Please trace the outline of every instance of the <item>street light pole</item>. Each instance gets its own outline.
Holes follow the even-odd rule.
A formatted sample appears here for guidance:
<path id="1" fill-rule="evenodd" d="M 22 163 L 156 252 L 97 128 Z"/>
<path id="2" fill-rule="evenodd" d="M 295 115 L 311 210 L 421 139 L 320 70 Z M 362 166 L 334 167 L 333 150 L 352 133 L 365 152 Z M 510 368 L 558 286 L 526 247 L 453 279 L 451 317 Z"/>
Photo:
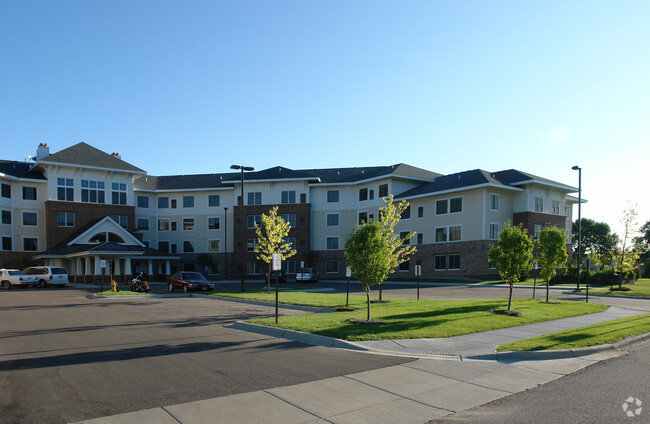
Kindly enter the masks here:
<path id="1" fill-rule="evenodd" d="M 227 215 L 228 207 L 224 207 L 224 280 L 227 280 Z"/>
<path id="2" fill-rule="evenodd" d="M 255 169 L 252 167 L 237 165 L 231 165 L 231 169 L 237 170 L 241 171 L 241 228 L 241 291 L 245 291 L 244 280 L 245 265 L 244 244 L 244 171 L 252 171 Z"/>
<path id="3" fill-rule="evenodd" d="M 571 170 L 577 170 L 579 173 L 579 188 L 578 211 L 578 224 L 579 228 L 578 241 L 578 268 L 577 266 L 578 273 L 577 282 L 577 286 L 576 290 L 579 290 L 580 284 L 580 278 L 582 261 L 581 254 L 581 167 L 577 166 L 573 166 Z M 588 300 L 588 290 L 587 292 L 587 302 Z"/>

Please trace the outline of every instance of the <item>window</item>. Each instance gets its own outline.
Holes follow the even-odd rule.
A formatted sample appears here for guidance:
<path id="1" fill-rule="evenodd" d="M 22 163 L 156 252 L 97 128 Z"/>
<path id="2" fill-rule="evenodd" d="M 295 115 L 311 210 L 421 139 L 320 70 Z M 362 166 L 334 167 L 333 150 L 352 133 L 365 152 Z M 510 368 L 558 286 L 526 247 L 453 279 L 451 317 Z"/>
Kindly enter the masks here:
<path id="1" fill-rule="evenodd" d="M 436 255 L 434 258 L 434 270 L 438 271 L 447 269 L 446 262 L 447 257 L 443 255 Z"/>
<path id="2" fill-rule="evenodd" d="M 177 207 L 177 199 L 171 199 L 171 207 L 172 209 L 176 209 Z"/>
<path id="3" fill-rule="evenodd" d="M 169 231 L 170 229 L 170 220 L 168 219 L 159 219 L 158 222 L 158 231 Z"/>
<path id="4" fill-rule="evenodd" d="M 220 218 L 218 217 L 208 217 L 208 229 L 211 230 L 216 230 L 220 229 Z"/>
<path id="5" fill-rule="evenodd" d="M 489 237 L 487 237 L 491 240 L 498 240 L 499 236 L 499 224 L 494 223 L 490 223 L 489 226 Z"/>
<path id="6" fill-rule="evenodd" d="M 418 216 L 418 218 L 423 218 L 424 216 L 424 208 L 423 206 L 419 206 L 417 210 Z"/>
<path id="7" fill-rule="evenodd" d="M 170 246 L 168 241 L 159 241 L 158 244 L 158 250 L 160 250 L 162 252 L 169 253 Z"/>
<path id="8" fill-rule="evenodd" d="M 400 232 L 400 234 L 399 236 L 402 241 L 403 239 L 403 245 L 410 245 L 410 238 L 409 236 L 410 232 L 408 231 L 404 231 L 406 232 Z"/>
<path id="9" fill-rule="evenodd" d="M 447 214 L 448 212 L 448 201 L 449 200 L 445 199 L 444 200 L 440 200 L 436 201 L 436 215 L 440 215 Z"/>
<path id="10" fill-rule="evenodd" d="M 194 246 L 194 241 L 192 240 L 184 240 L 183 243 L 183 252 L 186 253 L 192 253 L 195 251 Z"/>
<path id="11" fill-rule="evenodd" d="M 249 192 L 248 195 L 248 205 L 258 205 L 262 204 L 262 193 L 260 192 Z"/>
<path id="12" fill-rule="evenodd" d="M 23 194 L 23 199 L 26 200 L 37 200 L 37 192 L 36 187 L 30 187 L 26 186 L 22 188 Z"/>
<path id="13" fill-rule="evenodd" d="M 178 244 L 172 243 L 170 247 L 170 253 L 174 253 L 173 254 L 177 253 L 178 250 L 177 245 Z"/>
<path id="14" fill-rule="evenodd" d="M 112 183 L 112 205 L 126 205 L 127 201 L 126 184 L 122 183 Z"/>
<path id="15" fill-rule="evenodd" d="M 38 249 L 38 238 L 24 237 L 23 240 L 23 251 L 37 251 Z"/>
<path id="16" fill-rule="evenodd" d="M 37 213 L 35 212 L 23 212 L 23 221 L 22 225 L 25 226 L 36 226 L 38 225 L 37 220 Z"/>
<path id="17" fill-rule="evenodd" d="M 544 209 L 543 206 L 543 198 L 539 197 L 535 197 L 535 207 L 534 211 L 542 213 Z"/>
<path id="18" fill-rule="evenodd" d="M 169 198 L 167 197 L 159 197 L 158 200 L 158 209 L 164 209 L 169 208 Z"/>
<path id="19" fill-rule="evenodd" d="M 3 236 L 2 239 L 2 250 L 7 251 L 9 251 L 13 250 L 12 243 L 12 238 L 7 236 Z"/>
<path id="20" fill-rule="evenodd" d="M 57 178 L 57 200 L 62 201 L 70 201 L 70 202 L 74 201 L 74 183 L 73 179 L 63 178 Z"/>
<path id="21" fill-rule="evenodd" d="M 446 242 L 447 240 L 447 228 L 445 227 L 439 227 L 435 229 L 435 242 Z"/>
<path id="22" fill-rule="evenodd" d="M 177 231 L 177 222 L 173 221 L 171 223 L 171 231 Z"/>
<path id="23" fill-rule="evenodd" d="M 285 273 L 286 274 L 295 274 L 296 272 L 296 262 L 297 261 L 293 260 L 282 261 L 282 269 Z"/>
<path id="24" fill-rule="evenodd" d="M 208 206 L 211 207 L 216 207 L 220 206 L 220 195 L 209 195 L 208 198 Z"/>
<path id="25" fill-rule="evenodd" d="M 462 212 L 462 197 L 458 197 L 450 199 L 450 205 L 449 210 L 450 208 L 450 213 L 458 213 Z"/>
<path id="26" fill-rule="evenodd" d="M 534 227 L 534 239 L 535 241 L 538 240 L 541 233 L 542 227 L 543 226 L 539 224 L 535 224 Z"/>
<path id="27" fill-rule="evenodd" d="M 12 218 L 12 214 L 10 210 L 2 210 L 1 213 L 1 222 L 2 224 L 11 225 L 12 221 L 11 216 Z"/>
<path id="28" fill-rule="evenodd" d="M 378 193 L 379 197 L 384 197 L 388 196 L 388 184 L 380 184 L 379 187 L 379 191 Z"/>
<path id="29" fill-rule="evenodd" d="M 261 215 L 248 215 L 247 218 L 247 228 L 249 229 L 253 229 L 255 228 L 255 224 L 257 224 L 257 226 L 261 226 Z"/>
<path id="30" fill-rule="evenodd" d="M 281 203 L 284 204 L 291 204 L 296 203 L 296 192 L 294 191 L 282 191 L 281 194 Z"/>
<path id="31" fill-rule="evenodd" d="M 193 208 L 194 206 L 194 196 L 183 196 L 183 208 Z"/>
<path id="32" fill-rule="evenodd" d="M 364 223 L 368 222 L 368 216 L 367 212 L 363 212 L 359 213 L 359 219 L 358 221 L 359 225 L 363 225 Z"/>
<path id="33" fill-rule="evenodd" d="M 149 197 L 147 196 L 137 196 L 137 207 L 142 208 L 149 208 Z"/>
<path id="34" fill-rule="evenodd" d="M 373 200 L 374 198 L 374 191 L 375 190 L 371 189 L 369 191 L 369 200 Z"/>
<path id="35" fill-rule="evenodd" d="M 289 244 L 291 249 L 294 250 L 296 249 L 296 238 L 294 237 L 286 237 L 284 240 L 284 242 Z"/>
<path id="36" fill-rule="evenodd" d="M 340 218 L 339 213 L 328 213 L 327 216 L 327 226 L 330 227 L 338 227 L 340 224 Z"/>
<path id="37" fill-rule="evenodd" d="M 11 186 L 7 184 L 2 183 L 1 186 L 1 196 L 7 198 L 11 198 Z"/>
<path id="38" fill-rule="evenodd" d="M 500 196 L 497 194 L 490 194 L 490 210 L 494 211 L 498 211 L 500 207 Z"/>
<path id="39" fill-rule="evenodd" d="M 216 239 L 214 240 L 208 240 L 208 251 L 211 252 L 219 252 L 220 250 L 220 240 Z"/>
<path id="40" fill-rule="evenodd" d="M 100 181 L 81 180 L 81 202 L 104 204 L 105 202 L 105 183 Z"/>
<path id="41" fill-rule="evenodd" d="M 330 273 L 330 274 L 339 272 L 339 261 L 337 260 L 327 260 L 326 263 L 326 273 Z"/>
<path id="42" fill-rule="evenodd" d="M 222 264 L 218 262 L 214 262 L 210 264 L 210 274 L 221 274 L 221 269 L 220 271 L 221 265 Z"/>
<path id="43" fill-rule="evenodd" d="M 261 275 L 262 273 L 262 265 L 261 261 L 248 261 L 247 264 L 247 274 L 250 275 Z"/>
<path id="44" fill-rule="evenodd" d="M 552 200 L 552 213 L 558 215 L 560 214 L 560 202 L 557 200 Z"/>
<path id="45" fill-rule="evenodd" d="M 304 204 L 307 203 L 307 194 L 305 193 L 301 193 L 300 196 L 300 203 Z"/>
<path id="46" fill-rule="evenodd" d="M 416 237 L 417 241 L 417 244 L 423 244 L 423 233 L 417 233 Z"/>
<path id="47" fill-rule="evenodd" d="M 186 231 L 194 231 L 195 227 L 194 218 L 183 218 L 183 230 Z"/>
<path id="48" fill-rule="evenodd" d="M 74 227 L 74 213 L 61 212 L 57 212 L 57 226 L 60 227 Z"/>
<path id="49" fill-rule="evenodd" d="M 460 241 L 461 239 L 461 226 L 453 226 L 449 227 L 449 241 Z"/>
<path id="50" fill-rule="evenodd" d="M 401 213 L 401 219 L 410 219 L 411 212 L 410 205 L 408 205 L 406 209 Z"/>
<path id="51" fill-rule="evenodd" d="M 294 228 L 296 225 L 296 215 L 294 214 L 280 214 L 281 218 L 291 226 L 291 228 Z"/>
<path id="52" fill-rule="evenodd" d="M 327 203 L 338 203 L 339 201 L 339 191 L 337 190 L 328 190 L 327 193 Z"/>
<path id="53" fill-rule="evenodd" d="M 259 243 L 259 240 L 256 238 L 248 238 L 247 241 L 247 251 L 250 252 L 254 252 L 256 247 Z"/>
<path id="54" fill-rule="evenodd" d="M 368 189 L 366 188 L 361 188 L 363 189 L 359 189 L 359 201 L 363 201 L 368 200 Z"/>
<path id="55" fill-rule="evenodd" d="M 136 222 L 137 230 L 142 231 L 149 231 L 149 219 L 147 218 L 138 218 Z"/>
<path id="56" fill-rule="evenodd" d="M 409 271 L 410 267 L 410 261 L 407 260 L 399 264 L 399 271 L 401 272 L 405 272 Z"/>
<path id="57" fill-rule="evenodd" d="M 327 237 L 327 250 L 338 250 L 339 246 L 339 238 L 337 237 Z"/>
<path id="58" fill-rule="evenodd" d="M 452 254 L 448 256 L 448 269 L 451 270 L 460 270 L 460 254 Z"/>
<path id="59" fill-rule="evenodd" d="M 126 229 L 128 228 L 128 217 L 126 216 L 118 215 L 114 215 L 110 217 L 121 226 Z"/>

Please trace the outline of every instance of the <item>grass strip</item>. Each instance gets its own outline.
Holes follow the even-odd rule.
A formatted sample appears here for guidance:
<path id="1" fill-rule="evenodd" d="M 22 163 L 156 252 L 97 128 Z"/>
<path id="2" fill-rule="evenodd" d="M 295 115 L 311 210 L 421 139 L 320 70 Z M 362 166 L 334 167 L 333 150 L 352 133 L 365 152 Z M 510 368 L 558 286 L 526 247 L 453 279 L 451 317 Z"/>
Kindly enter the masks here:
<path id="1" fill-rule="evenodd" d="M 109 291 L 105 291 L 96 293 L 96 295 L 101 296 L 111 296 L 142 295 L 147 295 L 148 293 L 137 292 L 133 292 L 128 290 L 113 291 L 107 290 Z"/>
<path id="2" fill-rule="evenodd" d="M 360 310 L 349 312 L 336 312 L 324 314 L 309 314 L 280 317 L 277 326 L 273 318 L 248 320 L 248 322 L 350 340 L 374 340 L 448 337 L 522 325 L 604 311 L 608 306 L 598 304 L 568 301 L 561 301 L 556 304 L 546 304 L 538 300 L 526 299 L 514 299 L 512 308 L 522 313 L 519 318 L 491 313 L 490 309 L 507 309 L 507 299 L 444 301 L 401 299 L 390 298 L 388 303 L 371 304 L 371 319 L 383 322 L 368 324 L 356 324 L 346 320 L 364 320 L 366 316 L 366 296 L 350 295 L 350 306 Z M 280 303 L 333 308 L 345 306 L 345 294 L 305 293 L 292 292 L 280 294 Z M 274 293 L 269 294 L 263 292 L 220 292 L 215 295 L 274 302 Z"/>
<path id="3" fill-rule="evenodd" d="M 569 349 L 613 343 L 629 337 L 650 332 L 650 313 L 631 317 L 623 318 L 574 329 L 565 330 L 505 344 L 498 347 L 497 351 L 527 351 Z"/>
<path id="4" fill-rule="evenodd" d="M 590 294 L 609 295 L 625 296 L 638 297 L 650 297 L 650 279 L 645 278 L 637 280 L 635 284 L 625 285 L 622 287 L 629 290 L 622 291 L 618 290 L 610 290 L 610 287 L 604 288 L 597 288 L 599 289 L 591 288 L 591 286 L 589 290 Z M 613 287 L 618 289 L 618 284 Z"/>

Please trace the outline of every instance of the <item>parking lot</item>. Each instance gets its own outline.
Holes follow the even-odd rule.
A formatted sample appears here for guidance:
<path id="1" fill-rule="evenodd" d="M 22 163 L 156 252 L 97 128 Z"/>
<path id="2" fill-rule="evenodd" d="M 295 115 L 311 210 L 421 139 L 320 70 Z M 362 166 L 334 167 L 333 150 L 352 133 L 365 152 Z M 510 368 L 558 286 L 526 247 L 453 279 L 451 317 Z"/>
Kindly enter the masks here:
<path id="1" fill-rule="evenodd" d="M 409 359 L 374 355 L 317 347 L 236 330 L 229 326 L 234 320 L 273 315 L 274 308 L 203 298 L 125 298 L 97 299 L 89 295 L 98 288 L 82 289 L 62 288 L 0 290 L 0 423 L 64 423 L 155 407 L 305 382 L 403 363 Z M 281 310 L 286 315 L 300 312 Z"/>

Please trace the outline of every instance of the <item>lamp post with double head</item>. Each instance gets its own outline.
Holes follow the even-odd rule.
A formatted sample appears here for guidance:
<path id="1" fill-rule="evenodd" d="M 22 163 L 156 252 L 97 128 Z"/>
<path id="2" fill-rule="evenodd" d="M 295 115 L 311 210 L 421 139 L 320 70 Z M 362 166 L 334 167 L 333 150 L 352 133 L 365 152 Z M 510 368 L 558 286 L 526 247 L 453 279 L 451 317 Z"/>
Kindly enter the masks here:
<path id="1" fill-rule="evenodd" d="M 578 274 L 577 279 L 577 285 L 576 290 L 580 290 L 580 278 L 582 261 L 581 252 L 581 167 L 577 166 L 572 166 L 572 170 L 577 170 L 579 174 L 579 186 L 578 209 L 578 250 L 577 254 L 578 258 L 577 267 Z M 588 303 L 588 290 L 586 299 Z"/>
<path id="2" fill-rule="evenodd" d="M 228 248 L 227 239 L 227 215 L 228 207 L 224 207 L 224 280 L 227 280 L 227 267 L 228 265 L 227 260 L 227 246 Z"/>
<path id="3" fill-rule="evenodd" d="M 245 291 L 244 280 L 245 261 L 244 252 L 244 171 L 253 171 L 255 168 L 246 166 L 239 165 L 231 165 L 231 169 L 237 170 L 241 170 L 241 202 L 240 206 L 241 214 L 241 274 L 241 291 Z"/>

